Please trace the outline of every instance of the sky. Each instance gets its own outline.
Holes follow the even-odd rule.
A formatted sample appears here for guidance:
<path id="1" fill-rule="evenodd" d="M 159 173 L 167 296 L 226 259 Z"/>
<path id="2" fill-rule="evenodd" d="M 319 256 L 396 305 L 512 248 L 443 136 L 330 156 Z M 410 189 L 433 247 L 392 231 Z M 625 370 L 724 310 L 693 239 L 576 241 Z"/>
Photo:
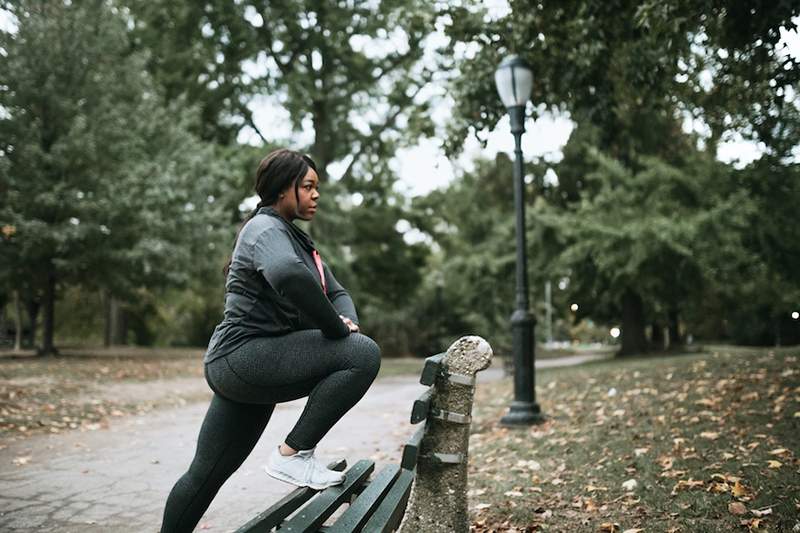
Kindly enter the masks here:
<path id="1" fill-rule="evenodd" d="M 432 138 L 421 139 L 416 145 L 399 151 L 391 163 L 399 178 L 396 188 L 407 196 L 423 195 L 437 188 L 445 186 L 459 173 L 471 169 L 476 158 L 480 157 L 491 159 L 500 151 L 512 154 L 514 143 L 507 114 L 492 130 L 480 132 L 480 136 L 488 140 L 485 148 L 472 136 L 467 138 L 462 154 L 456 159 L 448 159 L 441 148 L 441 140 Z M 547 161 L 558 162 L 562 156 L 561 150 L 566 143 L 574 125 L 567 115 L 540 114 L 540 118 L 534 121 L 530 113 L 533 103 L 529 103 L 525 134 L 522 139 L 522 147 L 526 160 L 535 156 L 544 157 Z M 269 123 L 277 138 L 290 139 L 301 146 L 311 144 L 310 132 L 300 133 L 275 130 L 275 123 L 288 123 L 288 113 L 268 100 L 262 99 L 253 103 L 254 119 L 258 126 Z M 718 150 L 718 159 L 741 167 L 758 158 L 763 150 L 755 143 L 743 140 L 741 135 L 733 134 L 727 142 L 720 143 Z M 445 96 L 433 111 L 433 120 L 441 130 L 451 113 L 452 101 L 446 97 L 446 88 L 443 84 L 430 89 Z M 800 58 L 800 37 L 796 31 L 790 32 L 782 30 L 786 53 Z M 503 16 L 509 10 L 505 0 L 486 1 L 491 17 Z M 684 130 L 702 133 L 704 128 L 701 122 L 687 120 L 684 124 Z M 447 39 L 440 29 L 430 37 L 430 49 Z M 329 170 L 333 178 L 347 166 L 346 161 L 331 166 Z M 240 137 L 241 142 L 257 142 L 256 134 L 244 132 Z M 545 176 L 545 180 L 558 180 L 554 173 Z M 462 50 L 463 56 L 469 60 L 470 50 Z M 486 72 L 487 77 L 493 77 L 495 72 Z M 373 49 L 376 43 L 368 43 Z"/>
<path id="2" fill-rule="evenodd" d="M 397 157 L 401 188 L 410 195 L 420 195 L 447 184 L 455 176 L 459 169 L 469 169 L 473 160 L 479 156 L 491 159 L 500 151 L 512 154 L 514 145 L 507 115 L 490 131 L 481 132 L 481 136 L 488 139 L 488 146 L 483 150 L 475 138 L 468 139 L 462 156 L 457 161 L 449 162 L 433 139 L 422 139 L 417 146 L 400 152 Z M 534 122 L 529 113 L 521 146 L 527 160 L 534 156 L 543 156 L 550 161 L 557 162 L 562 156 L 561 150 L 568 140 L 573 124 L 567 115 L 557 116 L 546 114 Z M 728 142 L 721 143 L 718 148 L 718 159 L 743 166 L 758 158 L 762 152 L 761 147 L 734 134 Z M 788 54 L 796 58 L 800 57 L 800 33 L 782 30 L 782 37 Z M 495 14 L 502 15 L 505 10 L 503 1 L 491 2 Z M 688 121 L 684 125 L 685 131 L 702 128 L 697 125 Z M 449 115 L 450 109 L 443 109 L 439 116 L 445 117 Z M 487 72 L 487 76 L 493 76 L 494 72 Z"/>
<path id="3" fill-rule="evenodd" d="M 424 195 L 432 190 L 447 185 L 458 173 L 472 168 L 474 160 L 479 157 L 492 159 L 500 150 L 510 154 L 513 150 L 513 137 L 510 132 L 509 120 L 506 115 L 493 130 L 479 132 L 482 138 L 488 139 L 487 146 L 483 149 L 474 137 L 467 138 L 462 155 L 453 161 L 445 157 L 438 139 L 422 139 L 414 146 L 399 151 L 391 164 L 400 177 L 397 186 L 398 190 L 409 196 Z M 561 158 L 561 150 L 568 139 L 574 125 L 567 115 L 542 114 L 535 122 L 528 113 L 526 132 L 522 139 L 523 152 L 528 160 L 534 156 L 543 156 L 546 160 L 556 162 Z M 290 139 L 299 146 L 311 144 L 310 131 L 304 133 L 276 130 L 275 124 L 288 124 L 288 113 L 273 101 L 266 98 L 253 99 L 251 106 L 256 124 L 264 131 L 270 131 L 278 139 Z M 719 159 L 742 166 L 759 157 L 761 150 L 759 146 L 734 135 L 730 141 L 720 144 L 718 152 Z M 446 87 L 441 85 L 430 89 L 444 95 L 440 104 L 436 107 L 432 118 L 439 127 L 443 127 L 451 113 L 452 101 L 446 97 Z M 795 31 L 781 30 L 787 53 L 800 58 L 800 35 Z M 484 4 L 493 18 L 505 15 L 509 8 L 506 0 L 485 0 Z M 14 25 L 7 12 L 0 8 L 0 28 L 13 31 Z M 431 49 L 446 38 L 440 28 L 430 39 Z M 688 121 L 683 124 L 686 131 L 702 131 L 702 125 Z M 243 132 L 239 140 L 246 142 L 257 142 L 254 132 Z M 331 165 L 330 172 L 332 176 L 343 170 L 347 162 Z M 469 60 L 470 50 L 462 50 L 463 56 Z M 374 43 L 361 43 L 366 47 L 374 47 Z M 256 71 L 264 66 L 253 65 Z M 493 77 L 494 72 L 486 72 L 487 76 Z M 554 179 L 554 175 L 549 175 L 544 178 Z M 800 150 L 795 156 L 800 157 Z"/>

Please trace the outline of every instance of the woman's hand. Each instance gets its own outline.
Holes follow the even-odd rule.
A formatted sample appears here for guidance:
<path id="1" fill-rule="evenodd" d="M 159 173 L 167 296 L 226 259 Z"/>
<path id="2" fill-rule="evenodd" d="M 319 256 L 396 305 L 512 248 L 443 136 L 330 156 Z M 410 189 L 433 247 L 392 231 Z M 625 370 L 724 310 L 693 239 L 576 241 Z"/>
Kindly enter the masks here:
<path id="1" fill-rule="evenodd" d="M 349 318 L 342 315 L 338 315 L 342 320 L 348 327 L 351 333 L 358 332 L 360 327 Z"/>

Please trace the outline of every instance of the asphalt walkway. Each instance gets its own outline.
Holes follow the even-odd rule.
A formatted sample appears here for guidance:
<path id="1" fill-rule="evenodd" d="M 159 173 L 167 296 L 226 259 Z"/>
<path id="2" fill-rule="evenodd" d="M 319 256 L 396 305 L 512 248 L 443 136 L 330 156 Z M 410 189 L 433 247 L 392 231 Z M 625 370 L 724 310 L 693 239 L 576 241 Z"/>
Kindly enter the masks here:
<path id="1" fill-rule="evenodd" d="M 59 533 L 126 532 L 158 532 L 165 499 L 173 484 L 189 465 L 193 455 L 197 434 L 208 403 L 203 402 L 114 420 L 108 428 L 96 431 L 41 435 L 12 443 L 0 452 L 0 532 L 46 531 Z M 316 454 L 322 458 L 346 457 L 350 463 L 362 458 L 371 458 L 379 465 L 399 461 L 402 446 L 414 429 L 408 421 L 411 405 L 424 390 L 417 378 L 409 376 L 378 379 L 359 404 L 348 413 L 321 442 Z M 303 408 L 305 399 L 278 405 L 264 434 L 252 454 L 222 488 L 199 524 L 197 531 L 221 532 L 233 530 L 293 488 L 269 477 L 261 469 L 272 446 L 277 445 L 289 431 Z M 585 356 L 538 361 L 537 368 L 578 364 L 598 357 Z M 502 378 L 502 370 L 490 369 L 480 374 L 479 383 Z M 14 458 L 25 457 L 24 465 Z"/>

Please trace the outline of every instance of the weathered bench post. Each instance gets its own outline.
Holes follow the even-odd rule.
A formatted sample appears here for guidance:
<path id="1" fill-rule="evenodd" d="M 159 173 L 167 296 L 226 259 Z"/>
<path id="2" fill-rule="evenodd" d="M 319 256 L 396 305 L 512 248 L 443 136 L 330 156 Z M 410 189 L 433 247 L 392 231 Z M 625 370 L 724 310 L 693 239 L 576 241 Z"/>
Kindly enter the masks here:
<path id="1" fill-rule="evenodd" d="M 482 338 L 474 335 L 461 338 L 451 345 L 445 354 L 439 358 L 429 358 L 421 380 L 423 384 L 434 385 L 415 405 L 415 411 L 426 409 L 426 425 L 418 434 L 421 438 L 414 482 L 406 512 L 400 527 L 399 532 L 469 532 L 467 501 L 467 469 L 469 434 L 476 373 L 490 366 L 492 354 L 491 346 Z"/>

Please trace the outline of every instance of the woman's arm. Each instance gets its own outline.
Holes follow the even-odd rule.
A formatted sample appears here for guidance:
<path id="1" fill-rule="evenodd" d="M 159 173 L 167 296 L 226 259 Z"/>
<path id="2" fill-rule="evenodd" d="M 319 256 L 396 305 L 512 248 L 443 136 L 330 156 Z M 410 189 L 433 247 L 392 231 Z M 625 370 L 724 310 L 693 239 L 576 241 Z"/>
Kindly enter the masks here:
<path id="1" fill-rule="evenodd" d="M 280 228 L 269 228 L 260 234 L 254 245 L 253 252 L 254 267 L 279 294 L 286 298 L 313 322 L 322 332 L 324 336 L 331 338 L 340 338 L 348 335 L 350 331 L 339 316 L 339 313 L 326 296 L 319 283 L 295 252 L 288 235 Z"/>
<path id="2" fill-rule="evenodd" d="M 323 262 L 323 269 L 326 281 L 328 298 L 336 309 L 338 314 L 348 318 L 356 324 L 359 322 L 357 313 L 351 297 L 346 289 L 338 282 L 329 269 Z"/>

